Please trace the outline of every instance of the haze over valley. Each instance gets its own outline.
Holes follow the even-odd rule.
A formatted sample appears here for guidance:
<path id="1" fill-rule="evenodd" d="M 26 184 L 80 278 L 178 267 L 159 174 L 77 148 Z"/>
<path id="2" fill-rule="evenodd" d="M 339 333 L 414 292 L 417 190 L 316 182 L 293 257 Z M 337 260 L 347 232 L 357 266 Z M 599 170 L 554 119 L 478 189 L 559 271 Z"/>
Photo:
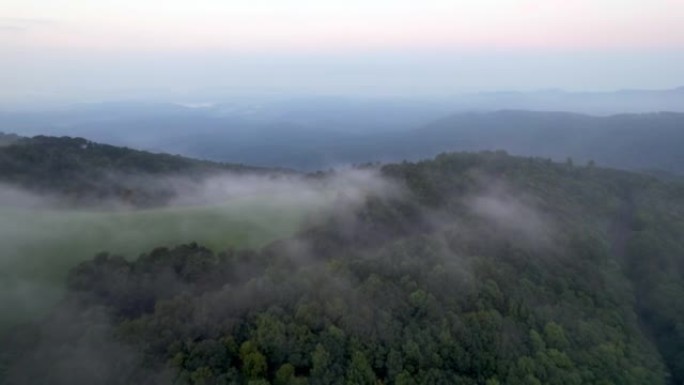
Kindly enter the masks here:
<path id="1" fill-rule="evenodd" d="M 434 156 L 444 151 L 476 151 L 501 149 L 519 155 L 540 156 L 562 161 L 569 157 L 584 163 L 591 160 L 607 166 L 642 171 L 660 171 L 679 174 L 683 173 L 680 147 L 684 144 L 681 128 L 684 118 L 684 91 L 678 89 L 666 91 L 641 91 L 581 94 L 560 92 L 480 94 L 447 98 L 379 98 L 312 96 L 294 98 L 254 96 L 242 101 L 202 104 L 131 102 L 108 102 L 73 105 L 55 110 L 0 112 L 0 121 L 9 131 L 26 135 L 48 134 L 78 136 L 108 143 L 217 161 L 272 167 L 283 167 L 309 171 L 366 162 L 413 160 Z"/>
<path id="2" fill-rule="evenodd" d="M 0 7 L 0 345 L 0 385 L 443 385 L 684 385 L 684 23 L 684 3 L 676 0 L 527 0 L 171 1 L 6 0 Z"/>

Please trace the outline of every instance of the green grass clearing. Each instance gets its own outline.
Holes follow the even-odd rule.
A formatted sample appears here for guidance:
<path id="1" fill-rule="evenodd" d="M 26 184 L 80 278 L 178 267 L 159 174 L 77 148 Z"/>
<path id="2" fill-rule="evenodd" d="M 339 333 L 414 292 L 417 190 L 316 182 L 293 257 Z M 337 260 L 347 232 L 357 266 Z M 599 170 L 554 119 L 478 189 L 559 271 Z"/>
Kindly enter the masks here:
<path id="1" fill-rule="evenodd" d="M 148 210 L 109 212 L 62 210 L 45 210 L 0 208 L 0 308 L 5 309 L 0 317 L 0 333 L 11 326 L 40 316 L 61 298 L 64 279 L 69 270 L 81 261 L 92 258 L 98 252 L 105 251 L 131 258 L 159 246 L 171 246 L 191 242 L 196 242 L 218 251 L 230 247 L 260 247 L 276 239 L 292 235 L 321 208 L 273 201 L 265 197 L 237 198 L 220 205 L 180 207 Z"/>

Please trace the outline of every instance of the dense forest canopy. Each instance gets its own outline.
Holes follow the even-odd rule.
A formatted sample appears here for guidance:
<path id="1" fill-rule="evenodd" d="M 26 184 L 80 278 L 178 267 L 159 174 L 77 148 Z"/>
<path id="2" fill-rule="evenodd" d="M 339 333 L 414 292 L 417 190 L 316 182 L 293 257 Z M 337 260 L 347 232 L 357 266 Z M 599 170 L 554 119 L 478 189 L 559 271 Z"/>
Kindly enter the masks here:
<path id="1" fill-rule="evenodd" d="M 265 173 L 270 170 L 234 164 L 225 164 L 203 161 L 166 154 L 158 154 L 93 142 L 82 138 L 38 136 L 31 138 L 25 138 L 14 135 L 2 134 L 0 142 L 6 145 L 0 145 L 0 183 L 27 189 L 36 193 L 44 193 L 56 195 L 82 205 L 89 202 L 94 204 L 107 198 L 139 206 L 160 205 L 174 196 L 174 192 L 169 183 L 160 183 L 162 177 L 170 178 L 177 177 L 193 178 L 198 181 L 210 175 L 220 173 Z"/>
<path id="2" fill-rule="evenodd" d="M 0 0 L 0 379 L 0 385 L 684 385 L 684 83 L 684 0 L 399 0 L 257 0 L 107 0 Z"/>
<path id="3" fill-rule="evenodd" d="M 428 161 L 382 165 L 379 177 L 397 186 L 401 194 L 373 194 L 356 210 L 341 208 L 327 220 L 261 249 L 213 250 L 196 244 L 154 249 L 134 259 L 103 253 L 75 267 L 69 275 L 67 297 L 44 321 L 16 329 L 3 341 L 3 377 L 6 384 L 50 383 L 63 384 L 354 384 L 682 384 L 684 379 L 684 184 L 678 181 L 584 165 L 487 152 L 478 154 L 446 153 Z"/>

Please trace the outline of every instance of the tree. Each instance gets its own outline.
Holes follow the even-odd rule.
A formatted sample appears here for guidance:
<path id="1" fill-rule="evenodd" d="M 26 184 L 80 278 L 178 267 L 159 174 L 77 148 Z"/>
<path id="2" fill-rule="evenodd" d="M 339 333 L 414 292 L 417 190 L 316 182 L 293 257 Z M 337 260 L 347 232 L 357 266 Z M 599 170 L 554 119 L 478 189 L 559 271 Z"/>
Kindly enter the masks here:
<path id="1" fill-rule="evenodd" d="M 330 354 L 321 344 L 317 344 L 312 356 L 312 367 L 310 375 L 313 385 L 328 385 L 333 383 L 334 379 L 330 370 Z"/>
<path id="2" fill-rule="evenodd" d="M 284 364 L 276 371 L 274 380 L 272 385 L 292 385 L 294 381 L 295 377 L 295 367 L 291 364 L 287 363 Z"/>
<path id="3" fill-rule="evenodd" d="M 363 353 L 359 351 L 355 351 L 352 356 L 352 359 L 347 371 L 346 378 L 346 385 L 375 385 L 376 377 L 374 372 Z"/>
<path id="4" fill-rule="evenodd" d="M 266 357 L 258 351 L 255 344 L 251 341 L 245 341 L 240 347 L 240 356 L 242 363 L 242 372 L 245 377 L 250 380 L 262 378 L 266 375 L 267 365 Z"/>

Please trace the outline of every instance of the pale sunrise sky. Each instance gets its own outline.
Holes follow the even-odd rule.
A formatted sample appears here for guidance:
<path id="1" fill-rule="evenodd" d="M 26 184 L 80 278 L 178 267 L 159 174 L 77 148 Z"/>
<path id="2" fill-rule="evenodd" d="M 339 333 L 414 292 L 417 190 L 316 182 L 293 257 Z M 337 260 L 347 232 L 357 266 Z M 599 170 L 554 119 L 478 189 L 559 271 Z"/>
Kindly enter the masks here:
<path id="1" fill-rule="evenodd" d="M 183 90 L 211 87 L 254 87 L 351 92 L 360 88 L 465 90 L 562 88 L 580 90 L 632 88 L 666 88 L 684 85 L 684 0 L 317 0 L 165 0 L 3 0 L 0 4 L 0 76 L 3 100 L 64 91 L 82 95 L 113 90 L 145 88 Z"/>

